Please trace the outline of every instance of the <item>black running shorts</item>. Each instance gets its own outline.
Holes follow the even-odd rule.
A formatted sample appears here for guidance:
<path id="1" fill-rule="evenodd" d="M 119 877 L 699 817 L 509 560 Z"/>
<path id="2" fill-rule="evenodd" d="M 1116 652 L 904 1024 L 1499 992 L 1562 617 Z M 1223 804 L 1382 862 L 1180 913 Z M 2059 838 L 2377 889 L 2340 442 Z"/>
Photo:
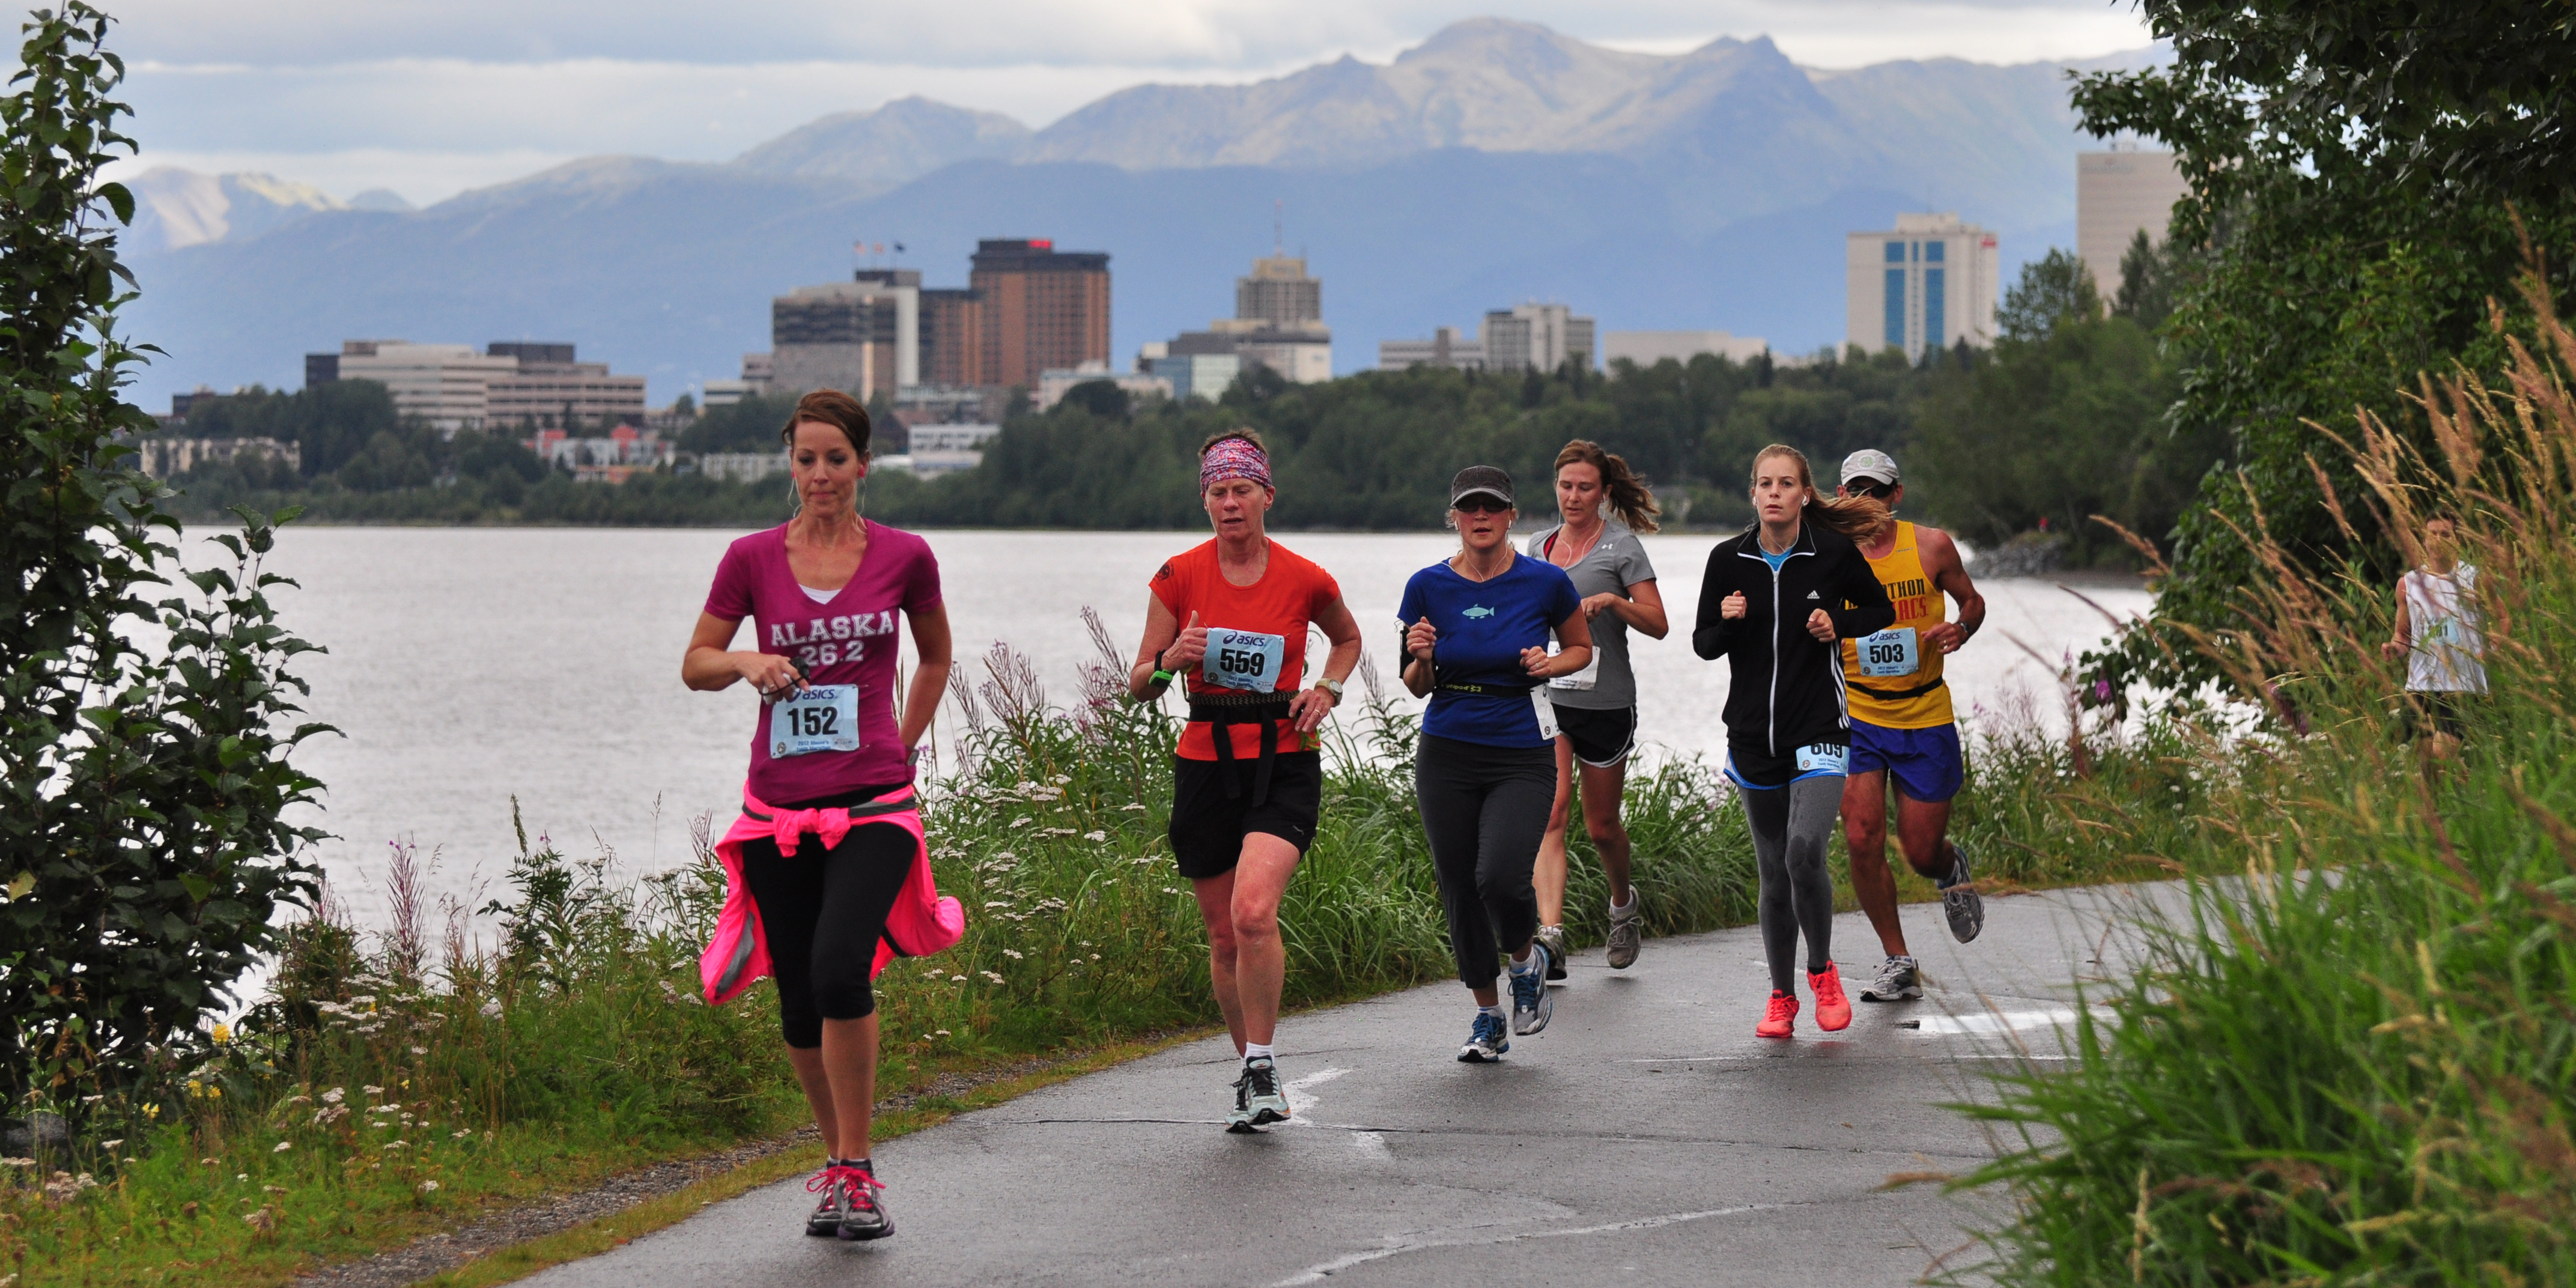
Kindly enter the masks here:
<path id="1" fill-rule="evenodd" d="M 1622 763 L 1633 751 L 1637 716 L 1635 707 L 1604 710 L 1584 709 L 1557 705 L 1554 712 L 1561 734 L 1569 740 L 1577 761 L 1587 767 L 1608 768 Z"/>
<path id="2" fill-rule="evenodd" d="M 1277 836 L 1293 844 L 1302 855 L 1312 844 L 1319 816 L 1322 776 L 1319 751 L 1276 752 L 1266 801 L 1255 805 L 1251 800 L 1257 760 L 1246 758 L 1231 763 L 1174 757 L 1175 791 L 1169 834 L 1181 875 L 1194 880 L 1220 876 L 1236 867 L 1245 835 L 1256 832 Z M 1235 779 L 1236 794 L 1229 798 L 1225 788 L 1228 775 Z"/>

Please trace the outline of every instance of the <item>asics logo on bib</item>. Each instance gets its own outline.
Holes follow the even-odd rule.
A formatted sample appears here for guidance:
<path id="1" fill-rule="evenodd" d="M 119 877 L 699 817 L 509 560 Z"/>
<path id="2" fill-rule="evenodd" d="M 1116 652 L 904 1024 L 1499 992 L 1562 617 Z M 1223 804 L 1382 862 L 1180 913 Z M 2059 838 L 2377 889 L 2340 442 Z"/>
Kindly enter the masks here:
<path id="1" fill-rule="evenodd" d="M 895 612 L 891 611 L 813 618 L 801 627 L 793 621 L 771 625 L 769 649 L 792 656 L 806 668 L 858 662 L 864 655 L 864 639 L 896 632 Z"/>

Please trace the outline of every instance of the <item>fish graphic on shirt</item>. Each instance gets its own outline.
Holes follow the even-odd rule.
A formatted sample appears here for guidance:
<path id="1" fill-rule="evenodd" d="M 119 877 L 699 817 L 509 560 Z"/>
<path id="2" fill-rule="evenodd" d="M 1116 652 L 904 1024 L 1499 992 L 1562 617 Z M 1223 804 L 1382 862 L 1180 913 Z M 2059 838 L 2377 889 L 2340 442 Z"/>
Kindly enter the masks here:
<path id="1" fill-rule="evenodd" d="M 1471 619 L 1479 619 L 1493 616 L 1495 612 L 1493 608 L 1482 606 L 1475 606 L 1463 611 L 1462 616 Z"/>

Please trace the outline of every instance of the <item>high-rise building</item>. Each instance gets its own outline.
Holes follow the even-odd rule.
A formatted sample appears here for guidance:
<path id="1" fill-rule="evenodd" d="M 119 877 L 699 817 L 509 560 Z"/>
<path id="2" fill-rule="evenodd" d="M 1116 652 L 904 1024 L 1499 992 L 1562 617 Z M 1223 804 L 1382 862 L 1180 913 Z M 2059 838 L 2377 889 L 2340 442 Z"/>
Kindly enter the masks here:
<path id="1" fill-rule="evenodd" d="M 417 344 L 396 340 L 350 340 L 338 354 L 306 355 L 308 386 L 339 380 L 368 380 L 385 385 L 400 416 L 418 418 L 451 435 L 460 430 L 523 426 L 571 431 L 612 422 L 641 424 L 645 415 L 645 377 L 613 375 L 605 363 L 578 363 L 573 344 L 556 342 L 494 342 L 480 355 L 469 346 Z"/>
<path id="2" fill-rule="evenodd" d="M 971 288 L 928 288 L 921 293 L 920 348 L 919 366 L 925 384 L 950 388 L 968 388 L 986 384 L 990 365 L 985 339 L 984 301 L 982 292 Z"/>
<path id="3" fill-rule="evenodd" d="M 2107 305 L 2121 284 L 2121 261 L 2138 231 L 2145 230 L 2153 243 L 2164 241 L 2173 206 L 2188 190 L 2171 153 L 2115 147 L 2111 150 L 2077 154 L 2077 249 Z"/>
<path id="4" fill-rule="evenodd" d="M 1847 234 L 1847 343 L 1871 352 L 1897 347 L 1912 361 L 1963 339 L 1974 346 L 1992 343 L 2000 284 L 2000 263 L 1995 234 L 1945 213 L 1898 214 L 1894 230 Z"/>
<path id="5" fill-rule="evenodd" d="M 781 392 L 836 388 L 864 400 L 918 382 L 920 273 L 912 270 L 860 270 L 852 280 L 799 288 L 773 300 L 772 360 L 774 387 Z"/>
<path id="6" fill-rule="evenodd" d="M 1308 275 L 1304 258 L 1276 255 L 1255 259 L 1252 274 L 1236 279 L 1236 320 L 1257 321 L 1276 331 L 1292 331 L 1322 328 L 1321 281 Z"/>
<path id="7" fill-rule="evenodd" d="M 1573 316 L 1566 305 L 1534 302 L 1488 312 L 1480 332 L 1487 369 L 1499 371 L 1532 369 L 1552 373 L 1571 361 L 1590 371 L 1597 356 L 1594 319 Z"/>
<path id="8" fill-rule="evenodd" d="M 970 286 L 980 294 L 985 353 L 981 378 L 960 382 L 1035 389 L 1044 371 L 1109 361 L 1111 302 L 1107 252 L 1060 252 L 1046 239 L 984 239 L 972 259 Z"/>

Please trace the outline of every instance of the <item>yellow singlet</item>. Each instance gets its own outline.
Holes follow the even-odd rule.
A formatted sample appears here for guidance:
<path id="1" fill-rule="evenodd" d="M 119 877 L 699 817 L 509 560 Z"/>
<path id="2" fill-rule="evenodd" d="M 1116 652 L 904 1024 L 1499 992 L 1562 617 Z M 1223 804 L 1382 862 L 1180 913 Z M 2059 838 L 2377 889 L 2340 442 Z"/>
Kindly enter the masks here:
<path id="1" fill-rule="evenodd" d="M 1946 620 L 1947 596 L 1930 582 L 1918 554 L 1916 524 L 1899 521 L 1890 553 L 1868 561 L 1896 610 L 1894 625 L 1872 636 L 1844 640 L 1841 646 L 1851 718 L 1884 728 L 1905 729 L 1935 728 L 1955 722 L 1950 693 L 1942 678 L 1945 655 L 1923 645 L 1921 634 Z"/>

